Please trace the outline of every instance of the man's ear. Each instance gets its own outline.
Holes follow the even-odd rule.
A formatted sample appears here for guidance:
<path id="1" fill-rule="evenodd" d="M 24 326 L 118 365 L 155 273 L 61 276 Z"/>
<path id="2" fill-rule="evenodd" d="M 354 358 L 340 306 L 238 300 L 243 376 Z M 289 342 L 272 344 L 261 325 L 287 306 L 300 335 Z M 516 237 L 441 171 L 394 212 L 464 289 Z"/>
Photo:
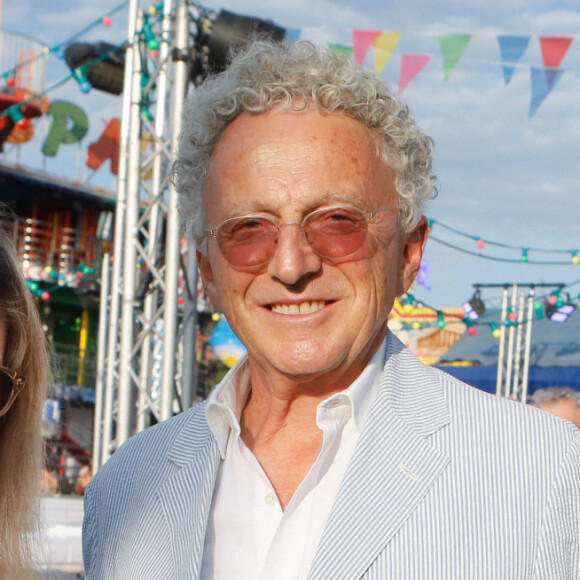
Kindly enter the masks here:
<path id="1" fill-rule="evenodd" d="M 401 288 L 399 288 L 399 296 L 407 292 L 412 284 L 419 271 L 423 251 L 427 240 L 428 228 L 428 222 L 426 217 L 422 216 L 417 227 L 406 235 L 406 241 L 403 256 L 403 269 L 401 279 Z"/>
<path id="2" fill-rule="evenodd" d="M 220 301 L 218 297 L 217 286 L 212 266 L 209 259 L 208 255 L 203 253 L 199 250 L 196 250 L 198 266 L 206 293 L 209 300 L 212 305 L 218 312 L 222 312 Z"/>

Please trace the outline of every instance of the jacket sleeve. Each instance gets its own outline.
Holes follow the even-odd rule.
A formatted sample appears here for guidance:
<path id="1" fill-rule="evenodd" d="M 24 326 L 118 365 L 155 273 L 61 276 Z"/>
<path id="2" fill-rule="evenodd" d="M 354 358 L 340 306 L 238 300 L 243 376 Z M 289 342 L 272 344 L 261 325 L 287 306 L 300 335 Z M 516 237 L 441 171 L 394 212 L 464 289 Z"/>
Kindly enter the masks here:
<path id="1" fill-rule="evenodd" d="M 95 500 L 94 496 L 96 492 L 94 482 L 92 482 L 87 487 L 84 499 L 84 515 L 82 531 L 82 543 L 83 557 L 85 572 L 85 576 L 86 580 L 90 580 L 94 577 L 94 570 L 96 559 L 98 554 L 97 541 L 97 517 L 95 505 Z"/>
<path id="2" fill-rule="evenodd" d="M 551 492 L 547 502 L 540 536 L 535 567 L 535 580 L 548 580 L 552 579 L 569 580 L 580 580 L 580 432 L 577 431 L 568 448 L 561 463 L 560 468 L 553 483 Z"/>

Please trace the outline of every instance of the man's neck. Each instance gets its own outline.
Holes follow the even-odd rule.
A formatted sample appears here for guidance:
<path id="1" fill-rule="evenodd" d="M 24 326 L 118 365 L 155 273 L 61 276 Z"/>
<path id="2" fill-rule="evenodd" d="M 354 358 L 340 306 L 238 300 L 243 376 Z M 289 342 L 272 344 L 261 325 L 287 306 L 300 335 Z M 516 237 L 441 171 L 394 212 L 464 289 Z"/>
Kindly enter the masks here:
<path id="1" fill-rule="evenodd" d="M 322 433 L 316 424 L 316 408 L 321 399 L 312 397 L 300 396 L 285 399 L 274 396 L 261 396 L 252 390 L 240 419 L 241 436 L 246 446 L 250 449 L 261 465 L 277 493 L 282 509 L 286 508 L 294 493 L 309 471 L 321 450 L 323 437 Z M 266 403 L 260 402 L 262 398 L 267 399 Z"/>

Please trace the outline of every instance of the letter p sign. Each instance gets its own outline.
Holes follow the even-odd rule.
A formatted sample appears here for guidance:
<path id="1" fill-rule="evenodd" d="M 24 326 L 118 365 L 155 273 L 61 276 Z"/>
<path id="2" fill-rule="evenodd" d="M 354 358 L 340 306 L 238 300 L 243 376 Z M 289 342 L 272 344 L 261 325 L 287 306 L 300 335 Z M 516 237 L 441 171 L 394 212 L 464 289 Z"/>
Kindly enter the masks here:
<path id="1" fill-rule="evenodd" d="M 61 144 L 72 144 L 80 142 L 86 135 L 88 131 L 89 125 L 88 117 L 84 111 L 74 104 L 62 101 L 55 101 L 50 104 L 46 114 L 54 117 L 42 149 L 43 155 L 55 157 Z"/>

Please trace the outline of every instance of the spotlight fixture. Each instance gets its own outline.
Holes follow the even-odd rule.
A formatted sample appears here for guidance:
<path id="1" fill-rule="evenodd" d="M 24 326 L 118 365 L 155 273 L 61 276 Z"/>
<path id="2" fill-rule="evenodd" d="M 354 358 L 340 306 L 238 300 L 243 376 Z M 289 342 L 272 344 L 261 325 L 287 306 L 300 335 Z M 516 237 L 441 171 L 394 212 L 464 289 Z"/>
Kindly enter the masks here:
<path id="1" fill-rule="evenodd" d="M 64 52 L 64 59 L 73 73 L 81 67 L 86 66 L 82 71 L 88 82 L 93 88 L 115 95 L 120 95 L 123 90 L 125 55 L 124 49 L 116 48 L 111 44 L 103 42 L 96 42 L 91 44 L 85 43 L 75 43 L 68 46 Z"/>
<path id="2" fill-rule="evenodd" d="M 186 60 L 190 68 L 190 80 L 197 85 L 210 74 L 219 73 L 227 67 L 229 53 L 245 47 L 257 39 L 267 39 L 280 43 L 284 41 L 287 30 L 270 21 L 248 16 L 243 16 L 225 10 L 215 11 L 203 9 L 196 19 L 191 48 L 184 52 L 175 50 L 172 54 L 173 60 Z M 125 58 L 125 50 L 104 42 L 90 43 L 73 43 L 64 50 L 64 59 L 75 77 L 83 74 L 88 82 L 83 85 L 90 89 L 89 84 L 96 89 L 119 96 L 123 90 Z M 150 27 L 144 26 L 147 47 L 151 50 L 158 48 L 158 42 L 152 32 Z"/>
<path id="3" fill-rule="evenodd" d="M 83 276 L 79 281 L 75 291 L 79 298 L 81 305 L 84 310 L 95 311 L 99 309 L 100 305 L 100 282 L 96 273 L 91 273 Z"/>
<path id="4" fill-rule="evenodd" d="M 465 312 L 467 317 L 471 320 L 476 320 L 485 313 L 485 305 L 481 298 L 481 293 L 479 289 L 476 289 L 474 295 L 470 300 L 463 304 L 463 308 Z"/>
<path id="5" fill-rule="evenodd" d="M 220 10 L 219 14 L 208 12 L 201 16 L 197 24 L 197 33 L 195 37 L 190 61 L 191 65 L 190 77 L 194 84 L 198 84 L 209 74 L 219 73 L 227 67 L 229 54 L 237 49 L 244 48 L 257 39 L 268 39 L 282 44 L 286 35 L 286 29 L 276 25 L 271 21 L 263 20 L 253 17 L 239 15 L 225 10 Z"/>
<path id="6" fill-rule="evenodd" d="M 562 323 L 566 322 L 573 313 L 576 307 L 572 303 L 568 303 L 558 307 L 550 305 L 546 307 L 546 316 L 553 322 Z"/>

